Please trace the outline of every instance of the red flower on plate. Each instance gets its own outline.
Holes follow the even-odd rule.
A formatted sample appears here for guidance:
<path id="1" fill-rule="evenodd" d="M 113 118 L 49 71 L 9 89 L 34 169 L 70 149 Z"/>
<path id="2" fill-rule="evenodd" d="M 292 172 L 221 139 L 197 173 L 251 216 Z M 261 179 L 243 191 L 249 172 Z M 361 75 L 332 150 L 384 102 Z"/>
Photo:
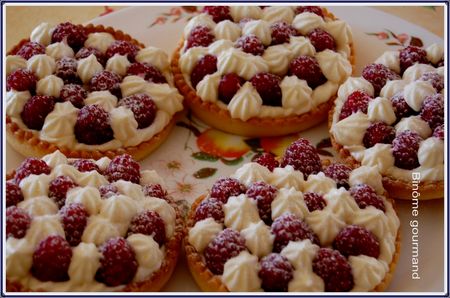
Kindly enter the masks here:
<path id="1" fill-rule="evenodd" d="M 402 34 L 399 34 L 396 36 L 397 40 L 403 44 L 409 39 L 409 35 L 405 33 L 400 33 Z"/>
<path id="2" fill-rule="evenodd" d="M 108 6 L 104 6 L 104 12 L 101 13 L 100 16 L 103 16 L 113 12 L 115 10 L 113 9 Z"/>
<path id="3" fill-rule="evenodd" d="M 199 149 L 203 152 L 207 153 L 214 156 L 226 158 L 238 158 L 242 156 L 248 152 L 250 148 L 244 141 L 242 137 L 224 133 L 217 130 L 212 129 L 208 129 L 203 132 L 197 137 L 197 145 Z"/>
<path id="4" fill-rule="evenodd" d="M 299 138 L 299 134 L 292 134 L 292 135 L 277 137 L 273 137 L 261 138 L 260 140 L 260 144 L 263 149 L 265 152 L 269 152 L 277 156 L 282 156 L 288 146 Z"/>
<path id="5" fill-rule="evenodd" d="M 377 34 L 377 38 L 381 40 L 388 39 L 389 36 L 388 35 L 386 32 L 378 32 Z"/>

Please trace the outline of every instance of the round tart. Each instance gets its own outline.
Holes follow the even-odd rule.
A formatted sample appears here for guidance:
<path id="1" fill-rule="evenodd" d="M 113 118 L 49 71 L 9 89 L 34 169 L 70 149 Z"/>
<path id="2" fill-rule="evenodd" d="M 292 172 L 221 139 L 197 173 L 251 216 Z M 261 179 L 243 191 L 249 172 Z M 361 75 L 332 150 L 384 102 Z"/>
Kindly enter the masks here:
<path id="1" fill-rule="evenodd" d="M 339 86 L 352 72 L 352 66 L 354 62 L 351 29 L 345 22 L 337 19 L 323 7 L 269 7 L 261 8 L 257 6 L 206 6 L 202 13 L 190 20 L 184 30 L 183 39 L 173 55 L 172 66 L 176 85 L 185 98 L 186 103 L 197 117 L 212 127 L 235 134 L 254 137 L 283 135 L 304 130 L 325 120 Z"/>
<path id="2" fill-rule="evenodd" d="M 89 159 L 67 159 L 59 150 L 40 159 L 27 158 L 16 171 L 8 175 L 6 185 L 6 217 L 5 266 L 7 290 L 11 292 L 24 291 L 90 292 L 109 291 L 159 291 L 171 276 L 177 261 L 183 236 L 184 224 L 177 206 L 168 196 L 163 187 L 163 179 L 153 170 L 140 170 L 139 164 L 126 154 L 111 159 L 104 157 L 97 161 Z"/>
<path id="3" fill-rule="evenodd" d="M 325 162 L 322 167 L 318 154 L 307 140 L 300 139 L 288 147 L 279 166 L 269 170 L 267 162 L 245 164 L 230 177 L 217 180 L 207 195 L 199 198 L 192 206 L 188 219 L 185 246 L 189 268 L 200 288 L 205 291 L 293 291 L 298 292 L 321 291 L 383 291 L 390 282 L 398 260 L 400 248 L 399 221 L 391 201 L 387 197 L 382 185 L 380 174 L 364 166 L 353 170 L 347 165 Z"/>
<path id="4" fill-rule="evenodd" d="M 434 43 L 426 49 L 410 46 L 397 51 L 387 51 L 374 62 L 363 69 L 362 77 L 351 77 L 340 87 L 334 109 L 330 114 L 329 122 L 331 139 L 334 147 L 348 163 L 369 166 L 383 175 L 383 185 L 393 198 L 408 199 L 428 199 L 443 198 L 444 192 L 444 84 L 443 47 Z"/>
<path id="5" fill-rule="evenodd" d="M 126 153 L 131 155 L 139 161 L 159 146 L 167 137 L 183 108 L 183 98 L 174 87 L 167 53 L 154 47 L 147 47 L 121 31 L 117 31 L 110 27 L 88 25 L 86 26 L 64 23 L 54 26 L 44 23 L 33 30 L 29 39 L 21 42 L 11 50 L 6 58 L 6 122 L 7 140 L 15 150 L 26 156 L 41 156 L 59 150 L 67 156 L 99 159 L 103 156 L 112 157 Z"/>

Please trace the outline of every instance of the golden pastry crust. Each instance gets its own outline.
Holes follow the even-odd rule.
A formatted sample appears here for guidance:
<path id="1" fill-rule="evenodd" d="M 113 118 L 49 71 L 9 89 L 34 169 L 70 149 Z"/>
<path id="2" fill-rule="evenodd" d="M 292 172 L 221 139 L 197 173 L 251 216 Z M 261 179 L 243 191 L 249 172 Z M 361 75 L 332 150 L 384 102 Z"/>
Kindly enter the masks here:
<path id="1" fill-rule="evenodd" d="M 292 116 L 275 118 L 264 118 L 254 117 L 246 121 L 236 118 L 232 118 L 228 110 L 220 108 L 217 104 L 205 101 L 200 98 L 195 91 L 185 80 L 179 65 L 180 53 L 184 43 L 183 39 L 173 54 L 171 64 L 175 84 L 181 93 L 185 98 L 185 103 L 192 111 L 194 115 L 207 124 L 213 127 L 226 132 L 249 137 L 267 137 L 285 135 L 306 130 L 326 120 L 327 114 L 336 98 L 336 95 L 332 96 L 329 100 L 315 107 L 307 113 Z M 353 44 L 350 44 L 351 53 L 349 58 L 353 71 L 355 67 L 355 57 Z M 331 13 L 323 8 L 324 16 L 334 20 L 338 19 Z"/>

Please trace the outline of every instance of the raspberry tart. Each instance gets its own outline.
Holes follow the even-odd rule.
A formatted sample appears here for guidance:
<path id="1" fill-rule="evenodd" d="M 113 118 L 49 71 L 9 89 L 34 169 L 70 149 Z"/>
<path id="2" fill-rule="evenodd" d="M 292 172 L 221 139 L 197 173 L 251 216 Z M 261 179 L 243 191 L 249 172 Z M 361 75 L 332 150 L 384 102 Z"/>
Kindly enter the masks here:
<path id="1" fill-rule="evenodd" d="M 183 98 L 174 87 L 167 53 L 154 47 L 147 47 L 121 31 L 117 31 L 110 27 L 88 25 L 86 26 L 64 23 L 54 26 L 44 23 L 33 30 L 29 39 L 21 42 L 11 50 L 6 58 L 6 122 L 7 139 L 11 146 L 23 155 L 40 157 L 59 149 L 67 156 L 99 159 L 103 156 L 113 157 L 125 153 L 132 155 L 136 159 L 142 159 L 161 144 L 167 137 L 183 107 Z"/>
<path id="2" fill-rule="evenodd" d="M 163 187 L 163 179 L 153 170 L 140 170 L 139 164 L 126 154 L 112 158 L 104 157 L 96 161 L 89 159 L 67 159 L 59 150 L 40 159 L 28 157 L 14 172 L 7 176 L 6 188 L 6 216 L 5 265 L 7 291 L 11 292 L 26 291 L 88 292 L 113 291 L 159 291 L 170 277 L 177 262 L 184 230 L 184 222 L 177 206 L 168 196 Z"/>
<path id="3" fill-rule="evenodd" d="M 186 103 L 196 116 L 209 125 L 224 131 L 240 135 L 256 137 L 283 135 L 304 130 L 321 122 L 325 119 L 334 99 L 339 86 L 352 72 L 352 66 L 354 61 L 351 29 L 345 22 L 337 19 L 323 7 L 269 7 L 261 8 L 257 6 L 206 6 L 201 13 L 190 20 L 184 30 L 183 38 L 172 59 L 172 68 L 176 85 L 185 98 Z"/>
<path id="4" fill-rule="evenodd" d="M 419 191 L 421 196 L 415 195 L 414 199 L 429 199 L 444 198 L 444 84 L 443 47 L 435 43 L 425 49 L 411 46 L 395 51 L 387 51 L 373 63 L 363 68 L 362 77 L 351 77 L 340 87 L 334 109 L 329 118 L 330 133 L 333 146 L 348 163 L 372 167 L 383 175 L 383 183 L 386 189 L 393 198 L 412 199 L 414 189 Z"/>
<path id="5" fill-rule="evenodd" d="M 205 291 L 265 291 L 269 292 L 282 291 L 304 292 L 315 291 L 359 292 L 384 290 L 390 282 L 398 260 L 400 248 L 399 219 L 383 188 L 380 174 L 365 167 L 353 169 L 345 165 L 324 161 L 323 166 L 315 149 L 303 138 L 288 146 L 279 166 L 271 169 L 254 161 L 239 168 L 231 177 L 219 179 L 207 195 L 201 197 L 193 204 L 188 219 L 185 246 L 189 268 L 200 288 Z"/>

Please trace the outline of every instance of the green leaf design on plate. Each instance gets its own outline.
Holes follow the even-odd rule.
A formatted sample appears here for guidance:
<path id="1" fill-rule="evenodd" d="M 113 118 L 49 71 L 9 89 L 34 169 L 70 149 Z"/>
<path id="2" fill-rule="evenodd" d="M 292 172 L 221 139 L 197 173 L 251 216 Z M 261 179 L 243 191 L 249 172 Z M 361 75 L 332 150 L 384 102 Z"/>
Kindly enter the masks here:
<path id="1" fill-rule="evenodd" d="M 228 159 L 222 158 L 220 159 L 225 165 L 232 166 L 236 165 L 242 162 L 243 161 L 243 157 L 237 157 L 239 158 L 232 159 Z"/>
<path id="2" fill-rule="evenodd" d="M 393 46 L 402 46 L 402 44 L 397 42 L 387 42 L 386 45 Z"/>
<path id="3" fill-rule="evenodd" d="M 423 45 L 423 43 L 421 39 L 417 37 L 413 36 L 411 36 L 410 42 L 409 44 L 413 46 L 422 47 Z"/>
<path id="4" fill-rule="evenodd" d="M 198 179 L 202 179 L 210 177 L 214 175 L 217 171 L 217 169 L 216 168 L 212 168 L 207 167 L 200 169 L 193 174 L 194 177 Z"/>
<path id="5" fill-rule="evenodd" d="M 214 162 L 218 160 L 219 158 L 216 156 L 203 152 L 199 151 L 201 152 L 196 152 L 191 155 L 194 158 L 198 160 Z"/>
<path id="6" fill-rule="evenodd" d="M 429 9 L 435 11 L 436 11 L 436 7 L 434 6 L 424 6 L 424 8 Z"/>
<path id="7" fill-rule="evenodd" d="M 394 37 L 396 39 L 398 39 L 397 35 L 390 30 L 388 29 L 384 29 L 391 34 L 393 38 Z"/>

